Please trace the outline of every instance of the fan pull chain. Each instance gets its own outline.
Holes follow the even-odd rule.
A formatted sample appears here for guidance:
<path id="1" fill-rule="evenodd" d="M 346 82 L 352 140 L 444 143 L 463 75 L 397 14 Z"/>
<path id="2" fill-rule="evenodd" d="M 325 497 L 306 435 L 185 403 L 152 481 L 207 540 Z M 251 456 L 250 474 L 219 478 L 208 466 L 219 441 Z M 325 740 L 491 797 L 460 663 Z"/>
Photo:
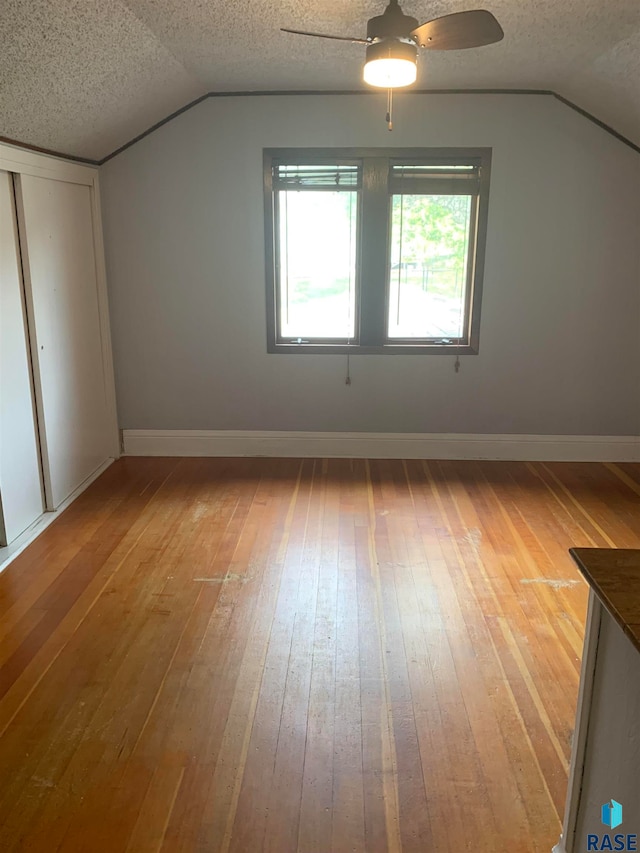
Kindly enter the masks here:
<path id="1" fill-rule="evenodd" d="M 389 132 L 393 130 L 392 112 L 393 106 L 393 89 L 389 87 L 387 94 L 387 107 L 386 120 Z"/>

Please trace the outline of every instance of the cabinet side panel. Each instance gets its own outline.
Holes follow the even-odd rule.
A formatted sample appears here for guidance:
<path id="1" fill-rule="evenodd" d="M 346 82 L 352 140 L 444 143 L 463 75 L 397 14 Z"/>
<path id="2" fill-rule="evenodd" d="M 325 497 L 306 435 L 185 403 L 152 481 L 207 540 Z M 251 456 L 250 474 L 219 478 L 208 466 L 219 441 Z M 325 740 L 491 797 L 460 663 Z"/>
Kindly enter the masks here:
<path id="1" fill-rule="evenodd" d="M 587 834 L 619 833 L 640 835 L 640 788 L 638 784 L 638 769 L 640 765 L 640 654 L 607 611 L 603 610 L 589 719 L 580 802 L 577 818 L 574 844 L 568 851 L 587 851 Z M 613 799 L 623 806 L 623 821 L 620 826 L 612 829 L 601 823 L 601 807 Z"/>

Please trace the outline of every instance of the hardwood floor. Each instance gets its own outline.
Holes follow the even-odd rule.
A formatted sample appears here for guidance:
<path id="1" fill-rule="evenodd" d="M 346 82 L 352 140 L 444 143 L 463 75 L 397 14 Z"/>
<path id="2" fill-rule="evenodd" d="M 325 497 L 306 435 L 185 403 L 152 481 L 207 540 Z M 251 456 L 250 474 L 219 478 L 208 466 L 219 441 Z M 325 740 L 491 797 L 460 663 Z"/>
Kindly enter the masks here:
<path id="1" fill-rule="evenodd" d="M 587 592 L 566 551 L 571 546 L 640 547 L 640 465 L 330 460 L 125 459 L 115 464 L 0 576 L 0 851 L 177 851 L 430 852 L 548 853 L 560 834 L 575 706 Z"/>

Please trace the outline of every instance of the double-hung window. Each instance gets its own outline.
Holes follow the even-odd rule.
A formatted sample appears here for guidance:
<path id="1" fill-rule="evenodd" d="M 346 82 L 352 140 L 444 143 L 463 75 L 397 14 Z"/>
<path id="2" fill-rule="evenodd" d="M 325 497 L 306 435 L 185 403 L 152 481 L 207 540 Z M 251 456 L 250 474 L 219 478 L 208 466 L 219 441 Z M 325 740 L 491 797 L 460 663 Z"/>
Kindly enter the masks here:
<path id="1" fill-rule="evenodd" d="M 296 149 L 269 149 L 264 151 L 268 348 L 270 352 L 476 353 L 478 348 L 491 149 Z"/>

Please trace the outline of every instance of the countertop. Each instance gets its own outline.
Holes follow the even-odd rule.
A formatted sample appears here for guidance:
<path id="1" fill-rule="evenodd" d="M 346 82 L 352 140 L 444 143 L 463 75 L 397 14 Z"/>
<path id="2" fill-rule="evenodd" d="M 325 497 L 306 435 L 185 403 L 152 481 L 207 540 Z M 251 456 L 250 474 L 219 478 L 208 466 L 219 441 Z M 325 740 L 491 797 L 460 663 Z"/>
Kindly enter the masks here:
<path id="1" fill-rule="evenodd" d="M 585 578 L 602 603 L 640 652 L 640 549 L 578 548 L 569 551 Z"/>

